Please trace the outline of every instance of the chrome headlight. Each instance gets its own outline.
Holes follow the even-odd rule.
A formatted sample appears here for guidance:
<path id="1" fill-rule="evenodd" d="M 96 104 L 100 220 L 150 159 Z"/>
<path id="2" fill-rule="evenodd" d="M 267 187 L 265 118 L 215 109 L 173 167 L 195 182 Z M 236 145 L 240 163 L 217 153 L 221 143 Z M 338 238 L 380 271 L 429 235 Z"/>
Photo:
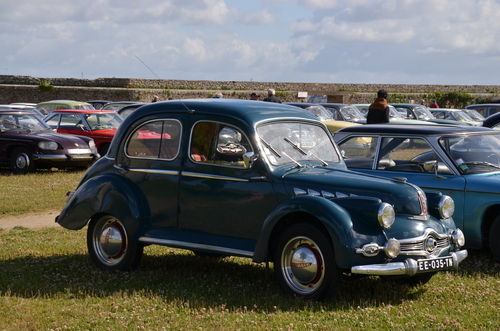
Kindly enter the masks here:
<path id="1" fill-rule="evenodd" d="M 438 206 L 439 211 L 443 219 L 444 218 L 450 218 L 454 214 L 455 206 L 454 201 L 451 197 L 444 195 L 440 200 Z"/>
<path id="2" fill-rule="evenodd" d="M 394 209 L 390 204 L 386 203 L 382 203 L 378 211 L 378 215 L 377 217 L 380 224 L 382 226 L 385 228 L 390 228 L 394 222 L 395 220 L 395 213 Z"/>
<path id="3" fill-rule="evenodd" d="M 42 141 L 38 143 L 38 147 L 41 149 L 48 150 L 57 150 L 58 146 L 58 145 L 56 142 L 52 141 Z"/>
<path id="4" fill-rule="evenodd" d="M 396 258 L 400 253 L 400 245 L 399 241 L 393 238 L 391 239 L 389 239 L 385 245 L 384 250 L 384 251 L 389 258 Z"/>
<path id="5" fill-rule="evenodd" d="M 459 247 L 463 247 L 465 244 L 465 237 L 463 233 L 460 229 L 456 228 L 451 234 L 452 239 L 455 244 Z"/>

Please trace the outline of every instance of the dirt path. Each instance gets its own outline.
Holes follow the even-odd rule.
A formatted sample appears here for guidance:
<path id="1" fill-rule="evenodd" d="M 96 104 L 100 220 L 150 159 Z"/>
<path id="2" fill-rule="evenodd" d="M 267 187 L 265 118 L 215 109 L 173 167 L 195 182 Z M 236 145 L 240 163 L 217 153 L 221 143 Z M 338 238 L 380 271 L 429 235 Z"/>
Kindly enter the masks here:
<path id="1" fill-rule="evenodd" d="M 59 225 L 55 222 L 55 218 L 59 213 L 59 211 L 52 211 L 54 212 L 36 213 L 30 213 L 17 216 L 3 217 L 0 216 L 0 229 L 11 229 L 17 226 L 20 226 L 32 229 L 38 229 L 46 227 L 58 227 Z"/>

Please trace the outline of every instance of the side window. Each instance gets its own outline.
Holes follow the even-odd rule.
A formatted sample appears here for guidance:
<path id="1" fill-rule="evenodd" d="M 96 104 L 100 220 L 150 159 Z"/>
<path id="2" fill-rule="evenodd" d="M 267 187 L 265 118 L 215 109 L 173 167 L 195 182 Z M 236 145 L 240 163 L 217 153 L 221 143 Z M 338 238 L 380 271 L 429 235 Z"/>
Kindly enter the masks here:
<path id="1" fill-rule="evenodd" d="M 77 130 L 78 129 L 77 125 L 82 123 L 81 118 L 76 114 L 61 114 L 61 119 L 59 127 L 61 129 L 73 130 Z"/>
<path id="2" fill-rule="evenodd" d="M 60 115 L 56 115 L 58 114 L 55 115 L 46 121 L 46 124 L 50 126 L 52 128 L 57 128 L 58 126 Z"/>
<path id="3" fill-rule="evenodd" d="M 377 137 L 353 137 L 345 141 L 340 145 L 344 158 L 344 160 L 348 168 L 372 169 L 374 161 L 378 139 Z"/>
<path id="4" fill-rule="evenodd" d="M 176 158 L 178 154 L 181 134 L 181 124 L 176 120 L 164 120 L 162 121 L 155 121 L 146 123 L 138 128 L 130 137 L 126 147 L 126 154 L 131 157 L 144 158 L 158 158 L 168 160 L 172 160 Z"/>
<path id="5" fill-rule="evenodd" d="M 251 150 L 250 144 L 245 136 L 236 128 L 232 126 L 220 123 L 210 122 L 198 122 L 194 127 L 192 133 L 190 149 L 190 159 L 195 162 L 208 163 L 236 167 L 244 167 L 243 158 L 243 154 Z"/>
<path id="6" fill-rule="evenodd" d="M 420 173 L 434 173 L 437 165 L 439 174 L 453 174 L 442 160 L 435 152 L 433 148 L 423 139 L 417 138 L 410 139 L 400 138 L 383 138 L 377 163 L 377 169 L 391 171 L 413 172 Z"/>

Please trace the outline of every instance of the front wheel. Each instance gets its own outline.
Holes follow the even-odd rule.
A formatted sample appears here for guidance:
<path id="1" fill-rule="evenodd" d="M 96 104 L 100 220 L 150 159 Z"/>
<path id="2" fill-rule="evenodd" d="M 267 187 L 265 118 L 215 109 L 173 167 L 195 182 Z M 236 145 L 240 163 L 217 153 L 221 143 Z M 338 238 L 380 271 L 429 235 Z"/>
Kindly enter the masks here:
<path id="1" fill-rule="evenodd" d="M 10 156 L 10 167 L 13 172 L 18 174 L 22 174 L 31 173 L 36 171 L 36 166 L 33 160 L 32 154 L 27 147 L 17 147 Z"/>
<path id="2" fill-rule="evenodd" d="M 274 254 L 274 269 L 277 282 L 284 292 L 296 296 L 309 300 L 329 299 L 333 297 L 339 288 L 341 280 L 341 273 L 335 261 L 333 247 L 323 233 L 313 226 L 306 224 L 297 224 L 286 229 L 279 239 Z"/>
<path id="3" fill-rule="evenodd" d="M 137 243 L 131 241 L 126 229 L 124 225 L 117 219 L 109 215 L 106 215 L 92 221 L 88 227 L 87 238 L 87 243 L 89 254 L 91 259 L 98 268 L 109 271 L 127 271 L 136 269 L 143 255 L 143 246 Z"/>

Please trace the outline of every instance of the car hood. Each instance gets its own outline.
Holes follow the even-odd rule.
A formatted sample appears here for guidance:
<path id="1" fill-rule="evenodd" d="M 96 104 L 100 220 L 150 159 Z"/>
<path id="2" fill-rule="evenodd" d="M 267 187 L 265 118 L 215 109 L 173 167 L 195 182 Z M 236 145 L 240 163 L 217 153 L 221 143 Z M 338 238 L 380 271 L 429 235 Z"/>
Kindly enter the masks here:
<path id="1" fill-rule="evenodd" d="M 29 134 L 30 138 L 34 138 L 39 141 L 45 141 L 50 140 L 54 141 L 58 143 L 62 146 L 67 149 L 82 148 L 87 148 L 89 147 L 86 141 L 79 137 L 75 135 L 63 134 L 44 132 L 34 132 Z"/>
<path id="2" fill-rule="evenodd" d="M 335 195 L 335 197 L 356 196 L 367 196 L 377 198 L 394 206 L 395 210 L 400 213 L 405 213 L 415 215 L 419 215 L 421 211 L 420 203 L 417 188 L 410 184 L 401 181 L 388 179 L 375 176 L 367 175 L 352 171 L 320 167 L 304 167 L 302 168 L 295 168 L 286 173 L 283 177 L 284 183 L 288 190 L 291 196 L 295 196 L 294 189 L 300 189 L 305 191 L 312 190 L 320 193 L 324 191 Z"/>

